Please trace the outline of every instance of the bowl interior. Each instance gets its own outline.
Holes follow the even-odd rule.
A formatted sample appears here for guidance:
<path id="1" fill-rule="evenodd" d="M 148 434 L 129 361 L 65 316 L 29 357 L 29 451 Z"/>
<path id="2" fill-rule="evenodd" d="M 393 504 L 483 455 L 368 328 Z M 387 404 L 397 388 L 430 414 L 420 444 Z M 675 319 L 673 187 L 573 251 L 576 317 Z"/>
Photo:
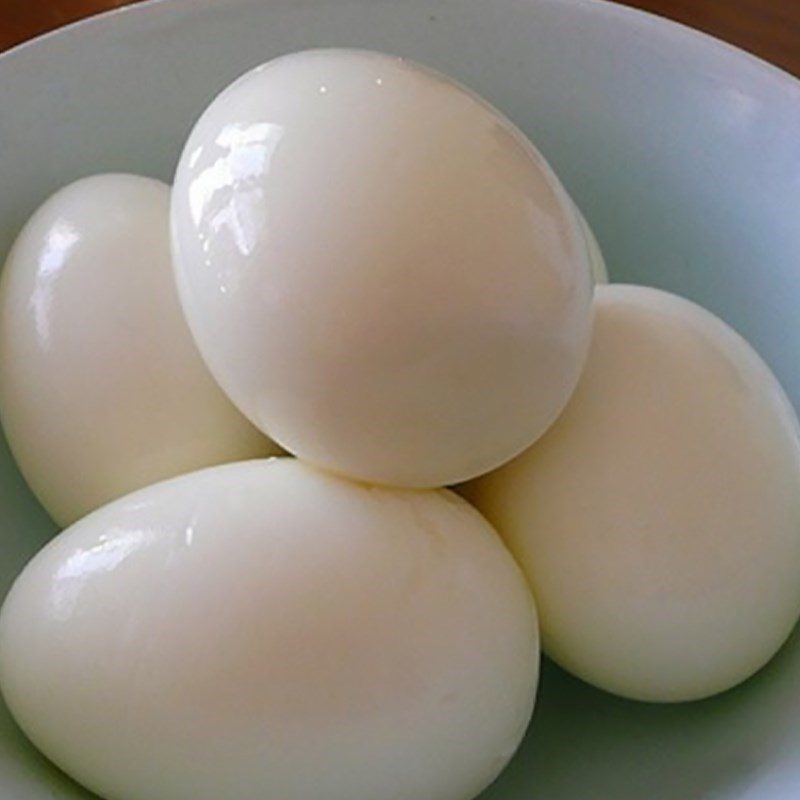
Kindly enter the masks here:
<path id="1" fill-rule="evenodd" d="M 233 0 L 162 0 L 107 15 L 49 36 L 0 57 L 0 259 L 28 214 L 54 189 L 80 176 L 101 171 L 131 171 L 169 179 L 190 125 L 213 95 L 241 72 L 281 53 L 316 46 L 367 47 L 411 57 L 436 67 L 476 89 L 517 122 L 547 156 L 595 230 L 615 280 L 650 284 L 681 293 L 711 308 L 746 336 L 770 363 L 798 408 L 800 391 L 800 82 L 713 40 L 655 18 L 595 0 Z M 772 664 L 745 685 L 716 699 L 686 706 L 652 706 L 618 700 L 584 685 L 546 663 L 533 727 L 512 765 L 483 800 L 582 800 L 591 797 L 619 800 L 781 800 L 800 796 L 800 645 L 795 637 Z M 3 444 L 0 457 L 0 595 L 54 529 L 27 490 Z M 23 800 L 90 797 L 34 752 L 0 706 L 0 796 Z"/>

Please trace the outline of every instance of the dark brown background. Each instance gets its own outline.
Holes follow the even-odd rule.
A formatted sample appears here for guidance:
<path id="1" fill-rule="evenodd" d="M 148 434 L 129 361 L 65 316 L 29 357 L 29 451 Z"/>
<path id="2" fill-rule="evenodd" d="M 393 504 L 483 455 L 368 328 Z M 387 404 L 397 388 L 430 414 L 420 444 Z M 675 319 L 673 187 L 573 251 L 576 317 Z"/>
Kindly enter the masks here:
<path id="1" fill-rule="evenodd" d="M 800 76 L 800 0 L 623 0 L 624 4 L 642 8 L 682 22 L 715 35 L 754 53 Z M 137 0 L 0 0 L 0 50 L 84 16 L 128 4 Z"/>

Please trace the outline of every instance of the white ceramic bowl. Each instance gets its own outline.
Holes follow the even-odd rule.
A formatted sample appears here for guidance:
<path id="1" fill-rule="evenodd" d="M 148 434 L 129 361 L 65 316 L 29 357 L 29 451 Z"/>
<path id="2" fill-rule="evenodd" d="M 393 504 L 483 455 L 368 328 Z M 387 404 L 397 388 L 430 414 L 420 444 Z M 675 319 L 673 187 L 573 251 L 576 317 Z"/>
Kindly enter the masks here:
<path id="1" fill-rule="evenodd" d="M 192 122 L 215 93 L 244 70 L 281 53 L 316 46 L 367 47 L 412 57 L 446 72 L 482 93 L 523 128 L 550 160 L 597 233 L 614 280 L 648 283 L 679 292 L 711 308 L 744 334 L 768 360 L 798 407 L 800 390 L 800 84 L 782 72 L 714 40 L 663 20 L 596 0 L 176 0 L 161 0 L 114 12 L 45 37 L 0 57 L 0 250 L 3 256 L 26 216 L 54 189 L 82 175 L 109 170 L 138 172 L 168 179 Z M 483 796 L 485 800 L 782 800 L 800 797 L 800 644 L 796 637 L 767 669 L 739 689 L 701 704 L 654 707 L 613 699 L 546 665 L 534 723 L 524 746 L 504 776 Z M 0 455 L 0 590 L 3 594 L 20 567 L 54 531 L 3 449 Z M 34 753 L 3 710 L 0 714 L 0 797 L 12 800 L 72 800 L 89 797 Z"/>

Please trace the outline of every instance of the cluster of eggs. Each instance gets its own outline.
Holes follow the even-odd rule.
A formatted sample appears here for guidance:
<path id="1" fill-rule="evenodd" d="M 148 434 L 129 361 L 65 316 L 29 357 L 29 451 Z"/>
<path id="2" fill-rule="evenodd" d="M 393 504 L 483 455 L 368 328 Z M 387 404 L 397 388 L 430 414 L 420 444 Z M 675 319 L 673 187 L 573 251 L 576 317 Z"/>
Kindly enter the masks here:
<path id="1" fill-rule="evenodd" d="M 15 719 L 38 748 L 77 780 L 109 800 L 375 800 L 470 800 L 493 780 L 513 755 L 531 718 L 537 688 L 539 645 L 559 664 L 598 687 L 644 701 L 681 701 L 717 694 L 750 676 L 780 648 L 800 613 L 800 427 L 774 376 L 747 343 L 707 310 L 657 289 L 607 284 L 603 259 L 588 227 L 543 158 L 512 124 L 474 94 L 417 64 L 373 53 L 327 50 L 284 56 L 245 75 L 214 99 L 188 136 L 172 189 L 150 178 L 110 174 L 83 179 L 57 192 L 30 218 L 10 254 L 0 284 L 0 412 L 9 444 L 30 486 L 63 530 L 22 571 L 0 614 L 0 689 Z"/>

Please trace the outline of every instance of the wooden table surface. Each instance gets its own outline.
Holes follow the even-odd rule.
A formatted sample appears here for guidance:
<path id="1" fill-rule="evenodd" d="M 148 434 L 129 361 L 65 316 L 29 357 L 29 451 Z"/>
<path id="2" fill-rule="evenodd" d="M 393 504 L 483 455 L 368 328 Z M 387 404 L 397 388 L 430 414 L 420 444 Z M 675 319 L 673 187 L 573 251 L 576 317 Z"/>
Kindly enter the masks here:
<path id="1" fill-rule="evenodd" d="M 633 6 L 666 16 L 715 35 L 754 53 L 800 76 L 800 0 L 623 0 L 624 4 Z M 82 17 L 127 4 L 137 0 L 0 0 L 0 50 Z"/>

